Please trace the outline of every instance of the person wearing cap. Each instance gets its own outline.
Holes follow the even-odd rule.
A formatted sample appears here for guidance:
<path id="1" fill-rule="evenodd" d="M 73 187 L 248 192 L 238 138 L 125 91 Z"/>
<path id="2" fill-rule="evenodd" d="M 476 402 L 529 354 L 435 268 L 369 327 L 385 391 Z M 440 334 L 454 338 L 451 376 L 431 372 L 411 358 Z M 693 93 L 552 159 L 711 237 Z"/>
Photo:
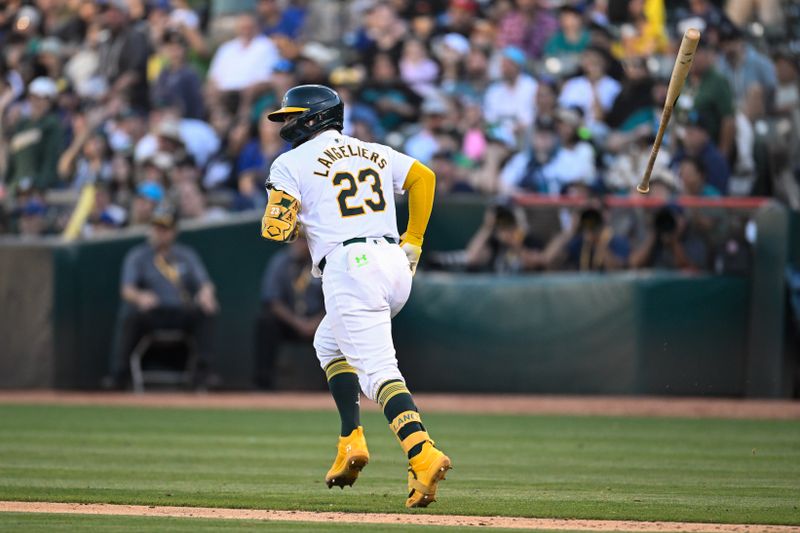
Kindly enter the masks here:
<path id="1" fill-rule="evenodd" d="M 501 66 L 501 78 L 490 85 L 484 97 L 484 115 L 487 123 L 507 129 L 514 135 L 518 135 L 530 128 L 536 120 L 535 101 L 537 89 L 537 81 L 531 76 L 523 71 L 527 60 L 524 52 L 517 47 L 507 47 L 502 51 Z"/>
<path id="2" fill-rule="evenodd" d="M 164 191 L 161 185 L 150 181 L 146 181 L 139 184 L 137 188 L 136 195 L 132 202 L 130 219 L 132 225 L 139 225 L 148 223 L 152 218 L 153 214 L 164 199 Z"/>
<path id="3" fill-rule="evenodd" d="M 6 181 L 13 189 L 22 178 L 30 178 L 38 188 L 46 189 L 57 183 L 57 161 L 64 148 L 64 132 L 59 119 L 54 110 L 57 88 L 55 82 L 49 78 L 40 77 L 33 80 L 28 87 L 28 101 L 30 112 L 11 126 L 6 148 L 8 160 L 6 172 Z"/>
<path id="4" fill-rule="evenodd" d="M 101 20 L 104 29 L 110 33 L 110 37 L 100 43 L 100 72 L 109 83 L 109 95 L 124 95 L 133 109 L 148 111 L 150 101 L 147 74 L 147 65 L 150 48 L 147 35 L 144 30 L 132 24 L 127 0 L 104 0 L 101 4 L 103 11 Z"/>
<path id="5" fill-rule="evenodd" d="M 202 92 L 202 83 L 196 71 L 186 63 L 187 49 L 186 41 L 181 34 L 175 31 L 168 31 L 163 38 L 162 49 L 167 64 L 161 71 L 152 89 L 152 99 L 154 103 L 170 105 L 179 109 L 182 117 L 193 119 L 202 119 L 205 114 Z"/>
<path id="6" fill-rule="evenodd" d="M 446 101 L 441 97 L 429 97 L 423 103 L 421 107 L 421 115 L 422 129 L 408 138 L 405 143 L 403 150 L 410 156 L 427 165 L 429 164 L 434 154 L 440 150 L 440 142 L 436 137 L 442 133 L 442 119 L 448 114 L 448 106 Z"/>
<path id="7" fill-rule="evenodd" d="M 215 288 L 200 257 L 193 249 L 175 242 L 177 234 L 175 214 L 167 209 L 156 211 L 151 219 L 147 242 L 134 247 L 125 255 L 121 274 L 120 293 L 123 305 L 120 311 L 117 334 L 111 362 L 110 386 L 123 387 L 129 377 L 128 357 L 143 334 L 160 329 L 179 329 L 194 337 L 198 352 L 198 365 L 201 371 L 207 370 L 209 358 L 209 320 L 219 309 L 215 293 Z"/>

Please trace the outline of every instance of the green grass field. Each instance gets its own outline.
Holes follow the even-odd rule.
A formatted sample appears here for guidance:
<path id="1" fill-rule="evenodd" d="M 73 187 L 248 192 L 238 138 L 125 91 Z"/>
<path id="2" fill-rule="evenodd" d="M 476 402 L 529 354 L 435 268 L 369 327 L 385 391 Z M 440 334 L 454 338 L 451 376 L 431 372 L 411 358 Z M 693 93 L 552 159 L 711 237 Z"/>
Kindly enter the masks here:
<path id="1" fill-rule="evenodd" d="M 453 460 L 455 468 L 440 488 L 439 501 L 427 509 L 409 512 L 511 516 L 787 524 L 800 525 L 800 423 L 796 421 L 760 421 L 541 416 L 492 416 L 436 413 L 423 417 L 432 435 Z M 338 423 L 335 412 L 305 412 L 1 405 L 0 410 L 0 500 L 87 502 L 336 511 L 404 512 L 406 463 L 384 420 L 378 413 L 366 413 L 363 418 L 373 459 L 354 488 L 327 490 L 322 479 L 334 455 Z M 81 518 L 49 518 L 0 513 L 0 529 L 15 523 L 27 530 L 57 530 L 55 524 L 75 524 Z M 115 517 L 103 530 L 136 530 L 136 518 Z M 163 519 L 176 531 L 183 531 L 186 519 Z M 196 530 L 215 527 L 198 520 Z M 297 524 L 285 524 L 286 531 L 296 531 Z"/>

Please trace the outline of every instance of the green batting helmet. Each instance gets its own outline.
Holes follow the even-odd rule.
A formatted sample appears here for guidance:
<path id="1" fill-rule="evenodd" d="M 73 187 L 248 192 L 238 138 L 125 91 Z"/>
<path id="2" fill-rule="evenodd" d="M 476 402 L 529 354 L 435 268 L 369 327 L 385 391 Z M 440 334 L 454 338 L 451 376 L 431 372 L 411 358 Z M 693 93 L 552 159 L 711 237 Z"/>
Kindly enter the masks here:
<path id="1" fill-rule="evenodd" d="M 338 94 L 331 88 L 321 85 L 301 85 L 289 89 L 283 97 L 281 108 L 268 114 L 268 118 L 272 121 L 285 123 L 280 132 L 281 137 L 296 147 L 306 141 L 317 132 L 331 128 L 341 131 L 343 127 L 344 117 L 344 105 Z M 287 119 L 296 118 L 287 123 Z"/>

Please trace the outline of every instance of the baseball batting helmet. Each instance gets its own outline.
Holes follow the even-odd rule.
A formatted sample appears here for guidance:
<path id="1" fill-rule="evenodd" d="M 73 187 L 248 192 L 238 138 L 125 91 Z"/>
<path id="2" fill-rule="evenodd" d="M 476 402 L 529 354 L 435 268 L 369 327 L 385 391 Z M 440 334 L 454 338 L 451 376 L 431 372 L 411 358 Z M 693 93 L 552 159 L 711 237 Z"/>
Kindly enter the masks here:
<path id="1" fill-rule="evenodd" d="M 314 134 L 320 131 L 331 128 L 341 131 L 343 127 L 344 117 L 344 105 L 338 94 L 331 88 L 321 85 L 301 85 L 289 89 L 283 97 L 281 108 L 268 114 L 268 118 L 272 121 L 285 123 L 280 132 L 281 137 L 296 147 L 306 141 Z M 286 121 L 296 117 L 296 120 Z"/>

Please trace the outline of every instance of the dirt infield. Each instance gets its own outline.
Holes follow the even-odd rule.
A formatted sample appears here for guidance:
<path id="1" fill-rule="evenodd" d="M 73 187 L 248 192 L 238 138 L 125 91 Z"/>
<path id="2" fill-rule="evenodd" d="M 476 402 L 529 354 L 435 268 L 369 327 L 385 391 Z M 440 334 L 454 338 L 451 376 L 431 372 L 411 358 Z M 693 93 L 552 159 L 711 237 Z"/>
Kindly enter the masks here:
<path id="1" fill-rule="evenodd" d="M 520 518 L 514 517 L 489 517 L 446 515 L 285 511 L 155 506 L 26 502 L 7 502 L 0 502 L 0 512 L 49 513 L 74 514 L 144 516 L 245 520 L 282 521 L 325 523 L 397 524 L 439 526 L 561 530 L 578 531 L 672 532 L 693 533 L 720 533 L 735 532 L 782 533 L 799 532 L 800 528 L 788 526 L 662 522 Z"/>
<path id="2" fill-rule="evenodd" d="M 711 418 L 764 419 L 800 419 L 800 401 L 648 397 L 497 395 L 479 395 L 425 394 L 415 394 L 415 400 L 422 411 L 512 414 L 533 414 Z M 103 393 L 36 391 L 2 391 L 0 395 L 0 404 L 47 404 L 206 408 L 253 409 L 336 409 L 329 393 L 211 393 L 205 394 L 183 393 L 149 393 L 138 395 L 127 393 Z M 377 406 L 372 402 L 362 402 L 365 410 L 376 410 Z"/>

